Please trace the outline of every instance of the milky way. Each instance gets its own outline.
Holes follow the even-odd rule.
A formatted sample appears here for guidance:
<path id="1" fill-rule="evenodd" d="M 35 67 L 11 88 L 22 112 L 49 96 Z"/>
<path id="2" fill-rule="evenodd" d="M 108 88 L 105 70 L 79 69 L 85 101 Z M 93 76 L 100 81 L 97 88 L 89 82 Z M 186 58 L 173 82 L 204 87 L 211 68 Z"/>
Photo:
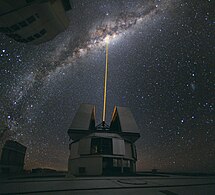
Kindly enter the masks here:
<path id="1" fill-rule="evenodd" d="M 215 154 L 213 150 L 215 141 L 214 120 L 214 82 L 213 77 L 214 51 L 212 40 L 215 40 L 214 35 L 212 13 L 214 12 L 211 1 L 163 0 L 124 0 L 120 1 L 102 0 L 74 0 L 73 9 L 67 13 L 70 20 L 70 24 L 67 30 L 61 33 L 49 42 L 36 46 L 21 44 L 2 35 L 0 55 L 1 64 L 0 73 L 0 87 L 1 145 L 7 139 L 14 139 L 27 146 L 26 163 L 26 168 L 46 167 L 67 170 L 68 148 L 69 141 L 67 131 L 80 103 L 86 103 L 95 104 L 97 109 L 97 123 L 100 123 L 103 94 L 103 80 L 105 61 L 105 37 L 110 37 L 109 52 L 109 76 L 107 94 L 107 122 L 110 120 L 114 105 L 130 107 L 140 129 L 141 138 L 137 141 L 138 161 L 137 165 L 139 170 L 155 168 L 166 170 L 210 171 L 214 170 L 214 158 Z"/>
<path id="2" fill-rule="evenodd" d="M 56 60 L 56 55 L 52 53 L 53 57 L 48 63 L 54 64 L 51 70 L 43 72 L 39 72 L 36 77 L 39 79 L 44 79 L 52 74 L 57 72 L 61 69 L 72 65 L 76 60 L 85 55 L 89 52 L 95 50 L 99 48 L 104 47 L 105 43 L 105 39 L 108 35 L 111 41 L 118 38 L 126 33 L 130 30 L 137 25 L 144 25 L 144 22 L 148 22 L 148 20 L 153 19 L 153 16 L 160 13 L 170 7 L 171 2 L 165 1 L 164 3 L 160 3 L 159 6 L 154 2 L 150 1 L 146 1 L 142 3 L 140 3 L 135 7 L 137 7 L 135 11 L 123 11 L 117 14 L 117 16 L 110 21 L 106 21 L 95 29 L 91 30 L 89 34 L 89 40 L 78 40 L 78 46 L 74 48 L 69 46 L 61 51 L 61 49 L 54 51 L 57 53 L 62 53 L 63 59 L 61 58 L 61 54 L 58 54 L 59 61 Z M 68 53 L 66 57 L 65 53 Z"/>
<path id="3" fill-rule="evenodd" d="M 31 93 L 31 88 L 35 89 L 44 84 L 44 82 L 49 82 L 49 78 L 53 75 L 58 74 L 58 72 L 67 67 L 74 65 L 79 58 L 84 57 L 88 53 L 97 49 L 104 47 L 105 42 L 104 40 L 106 36 L 110 36 L 110 41 L 120 39 L 118 38 L 122 37 L 136 26 L 140 25 L 144 25 L 144 22 L 147 22 L 151 19 L 157 14 L 161 13 L 164 9 L 166 12 L 168 7 L 169 9 L 171 4 L 169 1 L 165 1 L 162 3 L 156 4 L 156 2 L 150 1 L 145 1 L 144 3 L 138 3 L 135 7 L 135 11 L 122 11 L 113 18 L 111 20 L 105 21 L 100 25 L 90 31 L 88 35 L 89 39 L 78 40 L 76 48 L 72 42 L 66 47 L 60 47 L 50 54 L 52 58 L 44 59 L 43 63 L 46 66 L 42 66 L 36 69 L 36 71 L 27 73 L 21 77 L 20 85 L 22 86 L 16 85 L 13 90 L 14 92 L 11 98 L 16 102 L 18 102 L 29 93 Z"/>

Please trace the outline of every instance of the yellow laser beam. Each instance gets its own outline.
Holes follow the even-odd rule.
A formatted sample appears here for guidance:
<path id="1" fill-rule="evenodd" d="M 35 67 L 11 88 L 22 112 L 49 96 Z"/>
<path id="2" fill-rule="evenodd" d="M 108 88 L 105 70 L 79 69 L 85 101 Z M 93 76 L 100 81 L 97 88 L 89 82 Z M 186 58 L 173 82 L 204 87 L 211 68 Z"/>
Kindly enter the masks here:
<path id="1" fill-rule="evenodd" d="M 108 35 L 105 39 L 106 45 L 106 62 L 105 71 L 104 86 L 104 95 L 103 110 L 103 124 L 105 124 L 106 114 L 106 106 L 107 90 L 107 85 L 108 69 L 108 50 L 109 38 Z"/>

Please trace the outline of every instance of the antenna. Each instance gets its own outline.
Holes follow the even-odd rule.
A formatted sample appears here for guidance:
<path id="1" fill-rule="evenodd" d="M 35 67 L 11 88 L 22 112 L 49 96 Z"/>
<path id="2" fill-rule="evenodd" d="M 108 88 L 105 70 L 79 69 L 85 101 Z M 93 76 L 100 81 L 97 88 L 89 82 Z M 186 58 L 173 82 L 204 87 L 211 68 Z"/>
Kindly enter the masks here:
<path id="1" fill-rule="evenodd" d="M 105 126 L 106 112 L 106 105 L 107 89 L 107 85 L 108 69 L 108 48 L 109 40 L 109 36 L 106 36 L 105 40 L 106 44 L 106 64 L 105 69 L 104 84 L 104 96 L 103 109 L 102 124 L 103 128 Z"/>

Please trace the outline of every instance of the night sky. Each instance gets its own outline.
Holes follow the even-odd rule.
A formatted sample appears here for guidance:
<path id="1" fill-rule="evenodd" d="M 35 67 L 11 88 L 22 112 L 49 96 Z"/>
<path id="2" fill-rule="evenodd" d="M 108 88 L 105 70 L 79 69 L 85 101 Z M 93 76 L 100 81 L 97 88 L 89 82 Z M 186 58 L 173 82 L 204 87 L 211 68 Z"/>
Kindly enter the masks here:
<path id="1" fill-rule="evenodd" d="M 67 30 L 48 42 L 37 46 L 19 43 L 1 34 L 0 41 L 0 106 L 1 122 L 9 124 L 9 129 L 1 133 L 1 147 L 6 139 L 13 139 L 27 146 L 25 169 L 40 167 L 52 168 L 59 170 L 66 170 L 69 153 L 69 138 L 67 131 L 78 108 L 81 103 L 96 104 L 98 125 L 102 120 L 103 96 L 103 84 L 105 64 L 105 37 L 110 35 L 109 54 L 109 72 L 107 96 L 107 124 L 111 119 L 114 105 L 130 107 L 140 129 L 141 138 L 136 142 L 138 155 L 137 170 L 146 170 L 156 168 L 165 171 L 188 171 L 215 172 L 215 164 L 214 91 L 214 68 L 215 56 L 214 51 L 215 33 L 214 3 L 210 0 L 123 0 L 119 1 L 109 0 L 73 0 L 73 9 L 66 13 L 71 21 Z"/>

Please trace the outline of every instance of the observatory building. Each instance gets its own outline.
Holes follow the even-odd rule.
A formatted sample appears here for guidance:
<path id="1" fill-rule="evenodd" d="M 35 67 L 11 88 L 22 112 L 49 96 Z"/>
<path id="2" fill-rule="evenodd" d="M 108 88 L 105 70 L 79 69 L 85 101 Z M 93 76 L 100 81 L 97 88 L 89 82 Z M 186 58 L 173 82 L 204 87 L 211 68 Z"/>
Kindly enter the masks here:
<path id="1" fill-rule="evenodd" d="M 72 9 L 69 0 L 0 0 L 0 32 L 5 34 L 15 40 L 15 41 L 32 44 L 39 44 L 50 40 L 54 38 L 58 34 L 66 29 L 69 25 L 69 21 L 66 15 L 65 11 Z"/>
<path id="2" fill-rule="evenodd" d="M 137 156 L 135 144 L 136 140 L 140 137 L 139 130 L 131 112 L 129 108 L 123 107 L 115 107 L 110 125 L 102 124 L 95 126 L 95 106 L 88 104 L 82 104 L 79 108 L 76 114 L 68 131 L 69 136 L 72 141 L 69 146 L 70 152 L 68 163 L 68 168 L 69 174 L 80 176 L 81 175 L 110 175 L 127 174 L 131 174 L 136 172 L 136 166 Z"/>
<path id="3" fill-rule="evenodd" d="M 3 147 L 1 156 L 0 167 L 1 167 L 0 172 L 4 174 L 15 173 L 20 173 L 23 171 L 25 154 L 27 148 L 23 145 L 15 141 L 11 140 L 7 140 Z"/>

